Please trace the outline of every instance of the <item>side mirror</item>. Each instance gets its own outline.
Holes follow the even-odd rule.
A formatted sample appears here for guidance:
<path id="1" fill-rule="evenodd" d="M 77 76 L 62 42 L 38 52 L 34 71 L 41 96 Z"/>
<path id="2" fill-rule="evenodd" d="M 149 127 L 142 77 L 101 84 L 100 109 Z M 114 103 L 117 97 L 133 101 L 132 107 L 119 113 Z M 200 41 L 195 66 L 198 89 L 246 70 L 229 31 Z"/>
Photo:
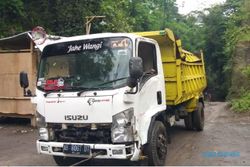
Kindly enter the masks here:
<path id="1" fill-rule="evenodd" d="M 32 96 L 32 94 L 30 90 L 26 91 L 26 87 L 27 89 L 29 85 L 28 74 L 25 72 L 20 72 L 19 77 L 20 85 L 23 89 L 24 96 L 28 97 Z"/>
<path id="2" fill-rule="evenodd" d="M 19 78 L 20 84 L 21 87 L 25 89 L 29 86 L 28 76 L 26 72 L 20 72 Z"/>
<path id="3" fill-rule="evenodd" d="M 128 86 L 132 88 L 136 87 L 138 83 L 138 79 L 143 75 L 143 64 L 142 66 L 143 62 L 142 59 L 139 57 L 132 57 L 129 62 L 129 70 L 130 76 L 128 80 Z"/>

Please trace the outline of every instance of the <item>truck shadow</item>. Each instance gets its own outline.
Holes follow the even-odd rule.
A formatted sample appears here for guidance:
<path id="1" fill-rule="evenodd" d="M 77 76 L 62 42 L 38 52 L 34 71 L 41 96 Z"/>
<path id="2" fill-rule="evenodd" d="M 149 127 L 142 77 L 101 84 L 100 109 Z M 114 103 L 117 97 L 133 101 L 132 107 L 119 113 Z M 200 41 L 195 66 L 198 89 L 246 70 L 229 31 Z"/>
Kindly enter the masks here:
<path id="1" fill-rule="evenodd" d="M 25 125 L 30 126 L 30 119 L 26 118 L 20 118 L 8 117 L 4 117 L 0 116 L 0 125 Z"/>
<path id="2" fill-rule="evenodd" d="M 179 136 L 177 135 L 183 135 L 184 132 L 186 134 L 191 133 L 196 133 L 192 130 L 188 130 L 186 129 L 183 121 L 179 121 L 181 122 L 177 122 L 174 126 L 169 129 L 169 132 L 172 139 L 173 136 L 174 138 Z"/>
<path id="3" fill-rule="evenodd" d="M 93 159 L 95 160 L 88 161 L 81 164 L 79 165 L 84 166 L 119 166 L 136 166 L 140 165 L 140 164 L 136 162 L 132 162 L 128 160 L 103 160 Z M 180 136 L 185 136 L 191 134 L 198 133 L 194 131 L 189 131 L 185 129 L 184 123 L 181 121 L 169 129 L 169 131 L 171 138 L 171 144 L 169 145 L 176 144 L 178 144 L 178 142 L 176 143 L 176 139 L 182 137 Z M 174 147 L 169 147 L 169 152 L 171 152 Z"/>
<path id="4" fill-rule="evenodd" d="M 104 159 L 96 159 L 92 160 L 89 161 L 85 162 L 84 162 L 78 165 L 81 166 L 132 166 L 136 165 L 135 163 L 131 162 L 128 160 L 122 160 L 108 159 L 110 160 Z"/>

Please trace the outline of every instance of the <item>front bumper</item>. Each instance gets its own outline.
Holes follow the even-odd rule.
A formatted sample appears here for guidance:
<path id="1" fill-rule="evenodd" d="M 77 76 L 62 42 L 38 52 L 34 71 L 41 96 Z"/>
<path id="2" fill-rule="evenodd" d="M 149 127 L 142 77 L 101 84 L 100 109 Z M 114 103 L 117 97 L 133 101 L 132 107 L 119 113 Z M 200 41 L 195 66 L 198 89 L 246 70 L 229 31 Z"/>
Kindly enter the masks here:
<path id="1" fill-rule="evenodd" d="M 128 145 L 122 144 L 112 145 L 114 144 L 99 144 L 79 143 L 74 143 L 54 142 L 46 142 L 37 140 L 36 144 L 37 146 L 37 150 L 39 154 L 45 154 L 57 156 L 73 157 L 77 157 L 88 158 L 94 154 L 102 150 L 102 154 L 99 155 L 94 158 L 101 159 L 129 159 L 134 160 L 138 159 L 138 151 L 136 148 L 135 144 Z M 90 155 L 67 154 L 63 153 L 62 150 L 64 144 L 70 144 L 85 145 L 89 145 L 91 149 L 91 151 Z M 136 155 L 133 154 L 137 153 L 136 154 Z"/>

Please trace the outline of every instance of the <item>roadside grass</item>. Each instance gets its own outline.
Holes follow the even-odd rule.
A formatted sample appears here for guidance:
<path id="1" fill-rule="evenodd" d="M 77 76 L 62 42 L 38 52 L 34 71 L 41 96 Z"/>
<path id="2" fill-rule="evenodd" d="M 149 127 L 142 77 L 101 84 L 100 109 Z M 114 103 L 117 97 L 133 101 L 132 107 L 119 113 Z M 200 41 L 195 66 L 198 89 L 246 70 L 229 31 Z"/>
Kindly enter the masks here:
<path id="1" fill-rule="evenodd" d="M 241 113 L 250 112 L 250 92 L 245 92 L 247 93 L 243 93 L 241 97 L 236 99 L 232 99 L 230 102 L 231 106 L 231 108 L 234 112 Z"/>

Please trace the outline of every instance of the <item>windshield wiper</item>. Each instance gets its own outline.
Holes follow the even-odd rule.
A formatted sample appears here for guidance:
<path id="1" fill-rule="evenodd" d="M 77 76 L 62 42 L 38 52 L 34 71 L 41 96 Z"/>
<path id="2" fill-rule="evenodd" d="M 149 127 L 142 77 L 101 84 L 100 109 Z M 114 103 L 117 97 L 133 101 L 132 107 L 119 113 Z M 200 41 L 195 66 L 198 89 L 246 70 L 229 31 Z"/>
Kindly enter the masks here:
<path id="1" fill-rule="evenodd" d="M 71 90 L 77 89 L 78 90 L 85 91 L 91 88 L 79 86 L 72 86 L 70 87 L 62 88 L 57 90 L 47 91 L 48 92 L 44 93 L 44 97 L 48 97 L 46 96 L 52 93 L 60 93 L 60 91 Z"/>
<path id="2" fill-rule="evenodd" d="M 44 97 L 48 97 L 46 96 L 50 94 L 51 93 L 56 92 L 54 91 L 49 91 L 45 93 L 44 92 Z"/>
<path id="3" fill-rule="evenodd" d="M 108 81 L 98 85 L 91 87 L 90 87 L 74 86 L 58 90 L 58 91 L 67 90 L 72 89 L 70 90 L 76 89 L 80 89 L 80 90 L 77 94 L 77 96 L 81 96 L 81 95 L 83 92 L 95 89 L 102 89 L 106 87 L 98 87 L 101 86 L 111 83 L 122 80 L 129 78 L 127 77 L 122 77 L 124 78 L 119 78 L 114 80 Z M 44 97 L 48 97 L 46 96 L 51 93 L 55 92 L 57 91 L 49 91 L 45 93 L 44 96 Z"/>
<path id="4" fill-rule="evenodd" d="M 94 86 L 96 87 L 105 85 L 111 83 L 122 80 L 129 78 L 127 77 L 122 77 L 124 78 L 119 78 L 114 80 L 108 81 L 101 84 Z"/>
<path id="5" fill-rule="evenodd" d="M 95 89 L 101 89 L 96 87 L 92 87 L 84 88 L 82 86 L 82 90 L 77 93 L 77 96 L 81 96 L 81 95 L 83 92 Z"/>
<path id="6" fill-rule="evenodd" d="M 122 77 L 124 78 L 119 78 L 114 80 L 108 81 L 98 85 L 91 87 L 85 89 L 80 91 L 80 92 L 77 93 L 78 96 L 80 96 L 83 92 L 94 89 L 98 89 L 98 90 L 106 88 L 107 87 L 98 87 L 101 86 L 111 83 L 121 80 L 129 78 L 127 77 Z"/>

